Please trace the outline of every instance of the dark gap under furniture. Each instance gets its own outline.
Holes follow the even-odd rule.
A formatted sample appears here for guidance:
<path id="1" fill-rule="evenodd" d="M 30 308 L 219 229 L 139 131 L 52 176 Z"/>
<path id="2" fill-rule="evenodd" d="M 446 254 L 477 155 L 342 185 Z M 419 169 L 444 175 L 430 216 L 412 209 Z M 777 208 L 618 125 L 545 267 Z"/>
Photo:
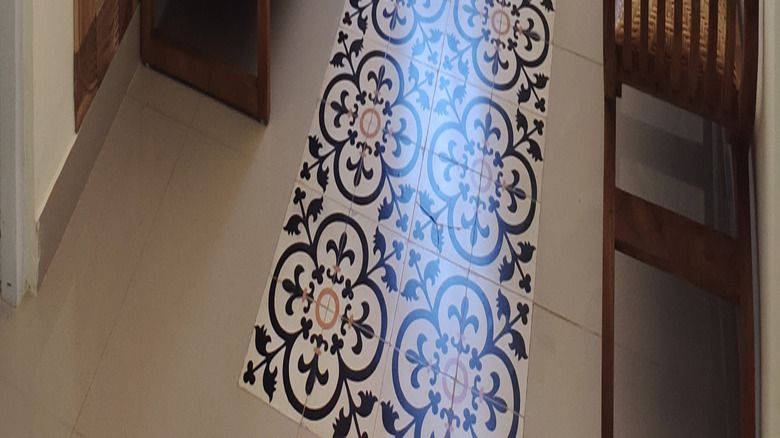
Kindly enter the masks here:
<path id="1" fill-rule="evenodd" d="M 142 58 L 147 64 L 196 88 L 261 121 L 268 122 L 270 97 L 269 60 L 269 21 L 270 4 L 267 0 L 151 0 L 142 3 Z"/>

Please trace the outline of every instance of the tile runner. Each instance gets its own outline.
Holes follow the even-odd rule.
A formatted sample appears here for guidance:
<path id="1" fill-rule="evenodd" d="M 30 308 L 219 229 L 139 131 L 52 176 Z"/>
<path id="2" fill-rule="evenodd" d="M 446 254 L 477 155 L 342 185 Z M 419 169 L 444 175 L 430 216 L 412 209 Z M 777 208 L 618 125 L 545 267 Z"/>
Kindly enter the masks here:
<path id="1" fill-rule="evenodd" d="M 269 277 L 238 385 L 320 436 L 508 436 L 521 436 L 523 431 L 543 158 L 554 10 L 552 0 L 347 0 Z"/>

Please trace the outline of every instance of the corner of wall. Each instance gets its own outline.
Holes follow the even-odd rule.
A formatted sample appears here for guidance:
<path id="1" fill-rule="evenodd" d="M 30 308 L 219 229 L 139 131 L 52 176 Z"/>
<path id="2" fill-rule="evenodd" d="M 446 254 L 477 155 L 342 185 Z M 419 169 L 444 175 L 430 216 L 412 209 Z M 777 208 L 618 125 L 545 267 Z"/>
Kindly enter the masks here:
<path id="1" fill-rule="evenodd" d="M 69 223 L 93 167 L 108 135 L 111 126 L 140 61 L 140 8 L 138 8 L 132 19 L 85 117 L 78 134 L 66 154 L 53 179 L 44 199 L 36 208 L 36 219 L 38 224 L 39 258 L 37 262 L 37 280 L 33 285 L 40 286 Z M 75 126 L 73 96 L 71 96 L 71 104 L 68 108 L 70 129 Z"/>

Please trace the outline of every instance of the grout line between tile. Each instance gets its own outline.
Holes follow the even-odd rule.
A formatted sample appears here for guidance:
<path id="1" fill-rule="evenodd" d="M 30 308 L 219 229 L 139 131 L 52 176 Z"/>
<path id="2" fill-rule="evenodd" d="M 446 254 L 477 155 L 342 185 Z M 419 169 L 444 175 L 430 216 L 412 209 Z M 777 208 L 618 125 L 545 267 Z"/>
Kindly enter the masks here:
<path id="1" fill-rule="evenodd" d="M 534 309 L 538 307 L 551 315 L 556 317 L 566 322 L 571 324 L 580 329 L 601 339 L 602 335 L 599 333 L 569 318 L 553 310 L 546 306 L 535 301 L 533 301 L 533 305 Z M 530 357 L 530 350 L 529 355 Z"/>
<path id="2" fill-rule="evenodd" d="M 559 49 L 584 60 L 599 67 L 603 68 L 603 63 L 596 60 L 592 59 L 585 55 L 554 42 L 552 45 L 552 47 Z M 551 65 L 551 72 L 552 70 L 552 63 Z"/>

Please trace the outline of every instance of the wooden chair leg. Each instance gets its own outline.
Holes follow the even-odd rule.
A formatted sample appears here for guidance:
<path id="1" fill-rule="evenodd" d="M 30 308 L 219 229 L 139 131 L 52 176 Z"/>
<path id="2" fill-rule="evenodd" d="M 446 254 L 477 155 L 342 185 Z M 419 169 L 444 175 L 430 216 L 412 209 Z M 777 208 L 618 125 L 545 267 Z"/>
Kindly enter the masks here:
<path id="1" fill-rule="evenodd" d="M 740 144 L 736 144 L 732 150 L 733 154 L 733 167 L 735 175 L 735 186 L 737 226 L 737 238 L 739 242 L 740 260 L 739 272 L 740 278 L 739 331 L 740 383 L 740 403 L 741 437 L 755 437 L 756 432 L 755 401 L 755 357 L 754 312 L 752 272 L 752 262 L 749 163 L 748 148 Z"/>
<path id="2" fill-rule="evenodd" d="M 601 426 L 603 438 L 611 438 L 614 433 L 614 307 L 615 249 L 615 217 L 616 169 L 615 165 L 616 133 L 616 98 L 605 96 L 604 143 L 603 222 L 603 261 L 602 284 L 602 409 Z"/>

